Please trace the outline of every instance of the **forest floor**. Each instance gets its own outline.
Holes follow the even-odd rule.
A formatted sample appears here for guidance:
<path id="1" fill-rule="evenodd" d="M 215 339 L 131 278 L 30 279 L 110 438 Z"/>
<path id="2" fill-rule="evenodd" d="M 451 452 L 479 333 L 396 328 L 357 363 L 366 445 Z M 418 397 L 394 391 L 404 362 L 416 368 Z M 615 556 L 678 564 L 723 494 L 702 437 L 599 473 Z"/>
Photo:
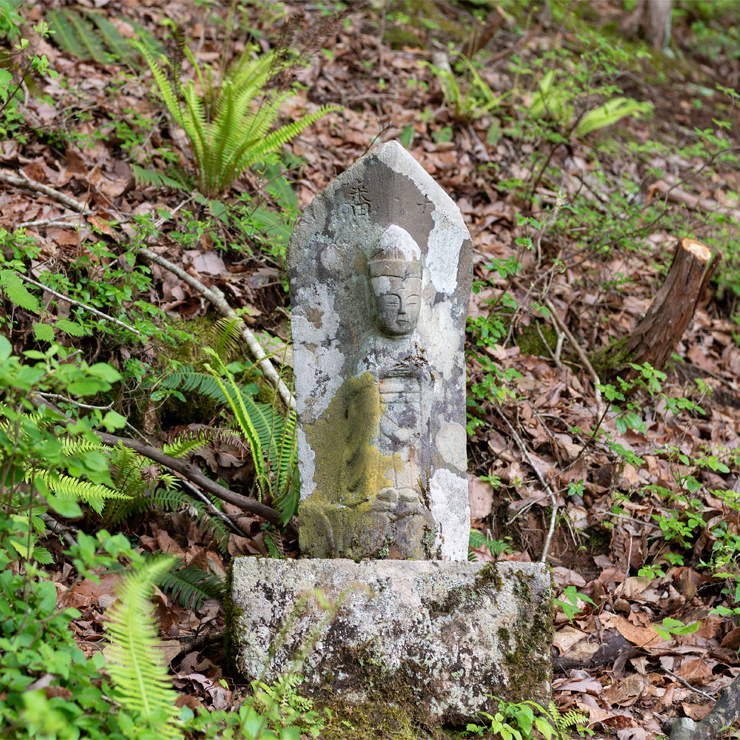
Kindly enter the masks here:
<path id="1" fill-rule="evenodd" d="M 471 503 L 478 559 L 540 560 L 556 502 L 555 530 L 547 552 L 559 598 L 554 641 L 554 698 L 561 711 L 584 710 L 596 735 L 639 740 L 663 736 L 663 721 L 676 715 L 702 719 L 721 690 L 740 674 L 740 635 L 735 608 L 740 542 L 740 329 L 735 321 L 740 277 L 738 246 L 738 120 L 734 94 L 740 82 L 737 57 L 698 34 L 691 11 L 676 20 L 670 54 L 648 51 L 616 27 L 625 16 L 620 2 L 598 2 L 554 20 L 510 7 L 477 59 L 484 83 L 503 100 L 485 112 L 468 76 L 458 74 L 459 110 L 426 63 L 442 64 L 450 42 L 465 50 L 480 23 L 465 6 L 410 1 L 383 12 L 349 7 L 337 18 L 331 8 L 293 3 L 239 6 L 229 22 L 229 8 L 187 0 L 104 0 L 93 4 L 127 38 L 143 28 L 164 40 L 168 19 L 183 28 L 196 60 L 218 66 L 229 27 L 232 55 L 253 38 L 266 50 L 288 17 L 300 32 L 308 64 L 296 72 L 303 89 L 291 102 L 287 119 L 328 104 L 342 104 L 286 146 L 276 175 L 246 172 L 225 197 L 222 214 L 180 189 L 164 187 L 145 175 L 192 162 L 184 134 L 169 123 L 146 67 L 82 60 L 53 41 L 30 37 L 58 75 L 38 78 L 28 88 L 16 134 L 0 143 L 2 171 L 25 176 L 87 204 L 90 215 L 71 214 L 54 196 L 7 185 L 0 192 L 0 226 L 10 231 L 26 228 L 40 249 L 27 275 L 61 274 L 81 291 L 75 295 L 107 312 L 102 286 L 116 294 L 116 316 L 142 317 L 141 300 L 167 312 L 143 338 L 120 331 L 67 339 L 90 360 L 106 361 L 126 371 L 126 386 L 115 408 L 152 441 L 215 423 L 219 409 L 153 397 L 151 380 L 167 371 L 167 357 L 197 364 L 216 314 L 202 296 L 171 273 L 151 263 L 152 281 L 130 290 L 112 271 L 122 247 L 111 220 L 208 286 L 215 284 L 261 336 L 289 340 L 289 304 L 282 267 L 291 218 L 374 144 L 398 138 L 459 205 L 473 238 L 476 288 L 470 302 L 468 383 L 470 388 L 469 459 Z M 572 343 L 551 320 L 547 300 L 588 356 L 633 330 L 663 282 L 679 240 L 689 235 L 720 251 L 722 259 L 657 388 L 639 387 L 600 417 L 594 382 Z M 237 678 L 227 675 L 223 646 L 224 610 L 217 597 L 192 608 L 157 590 L 156 603 L 163 648 L 183 705 L 228 709 L 245 693 Z M 138 513 L 117 525 L 145 551 L 170 553 L 223 578 L 232 556 L 268 554 L 262 520 L 226 503 L 224 510 L 240 529 L 221 550 L 183 511 Z M 48 537 L 60 606 L 74 606 L 83 613 L 73 624 L 80 645 L 89 656 L 100 649 L 117 575 L 79 581 L 58 540 Z M 209 474 L 246 494 L 255 470 L 235 444 L 216 440 L 196 457 Z M 617 94 L 603 87 L 613 84 L 654 110 L 579 136 L 571 121 Z M 547 69 L 559 69 L 563 105 L 574 108 L 555 119 L 527 116 Z M 39 348 L 31 315 L 6 303 L 2 309 L 16 350 Z M 279 544 L 285 554 L 298 554 L 295 521 Z M 70 316 L 70 306 L 44 295 L 55 319 Z M 28 12 L 28 22 L 42 21 L 52 6 L 39 1 Z M 91 533 L 103 524 L 94 515 L 73 525 Z M 284 216 L 277 225 L 260 208 Z M 121 258 L 119 272 L 131 273 L 133 266 Z M 79 14 L 94 3 L 67 6 Z"/>

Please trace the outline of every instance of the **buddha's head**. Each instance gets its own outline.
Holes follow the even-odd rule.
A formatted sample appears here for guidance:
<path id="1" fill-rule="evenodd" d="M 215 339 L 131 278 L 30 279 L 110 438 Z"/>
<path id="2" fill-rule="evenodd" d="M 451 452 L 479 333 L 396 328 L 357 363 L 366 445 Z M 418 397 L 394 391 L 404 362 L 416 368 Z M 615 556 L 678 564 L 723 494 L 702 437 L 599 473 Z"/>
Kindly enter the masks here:
<path id="1" fill-rule="evenodd" d="M 369 266 L 369 275 L 376 308 L 376 320 L 382 332 L 390 336 L 398 337 L 411 334 L 416 327 L 421 307 L 421 279 L 422 275 L 421 254 L 419 247 L 411 235 L 399 226 L 391 225 L 384 231 L 375 247 Z"/>

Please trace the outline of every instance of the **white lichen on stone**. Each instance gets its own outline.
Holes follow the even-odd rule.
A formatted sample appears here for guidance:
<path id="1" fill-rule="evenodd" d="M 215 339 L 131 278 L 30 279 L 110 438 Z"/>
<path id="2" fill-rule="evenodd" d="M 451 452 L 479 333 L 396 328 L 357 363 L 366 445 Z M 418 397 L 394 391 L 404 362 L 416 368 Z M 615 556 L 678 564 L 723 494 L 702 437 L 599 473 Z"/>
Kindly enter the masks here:
<path id="1" fill-rule="evenodd" d="M 466 446 L 467 436 L 466 429 L 460 424 L 456 422 L 450 422 L 440 415 L 439 418 L 439 429 L 436 436 L 436 440 L 437 448 L 443 458 L 448 464 L 453 466 L 463 473 L 467 470 L 467 463 Z"/>
<path id="2" fill-rule="evenodd" d="M 235 664 L 247 680 L 272 681 L 285 672 L 295 670 L 295 657 L 307 650 L 299 672 L 306 677 L 302 688 L 310 696 L 359 704 L 373 698 L 373 692 L 392 692 L 408 713 L 422 712 L 425 720 L 440 721 L 458 720 L 495 707 L 495 695 L 517 702 L 524 698 L 547 702 L 550 694 L 550 646 L 552 635 L 550 577 L 547 566 L 537 563 L 483 563 L 424 561 L 283 560 L 236 558 L 232 567 L 232 608 L 229 613 L 229 630 L 235 649 Z M 317 588 L 328 601 L 342 605 L 331 621 L 312 595 Z"/>
<path id="3" fill-rule="evenodd" d="M 443 560 L 458 561 L 467 559 L 468 540 L 470 529 L 470 513 L 467 478 L 459 476 L 444 468 L 440 468 L 434 473 L 429 486 L 430 508 L 438 527 L 436 539 Z"/>

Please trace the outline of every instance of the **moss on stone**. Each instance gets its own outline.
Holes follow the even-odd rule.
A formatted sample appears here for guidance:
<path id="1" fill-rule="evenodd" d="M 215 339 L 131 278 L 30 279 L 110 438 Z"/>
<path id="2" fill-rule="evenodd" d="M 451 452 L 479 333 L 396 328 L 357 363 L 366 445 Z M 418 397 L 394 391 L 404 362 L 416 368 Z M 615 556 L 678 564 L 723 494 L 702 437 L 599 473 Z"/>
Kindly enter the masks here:
<path id="1" fill-rule="evenodd" d="M 427 47 L 414 32 L 408 28 L 398 27 L 390 27 L 385 30 L 384 37 L 384 41 L 389 44 L 392 49 L 397 50 L 401 50 L 405 47 L 425 49 Z"/>
<path id="2" fill-rule="evenodd" d="M 375 503 L 382 488 L 393 486 L 387 476 L 389 471 L 401 472 L 403 463 L 398 452 L 392 456 L 382 454 L 373 441 L 377 437 L 380 420 L 385 408 L 376 380 L 369 372 L 360 377 L 351 377 L 344 381 L 324 413 L 314 424 L 302 427 L 315 456 L 314 491 L 299 505 L 301 551 L 313 557 L 335 557 L 335 547 L 346 557 L 382 559 L 389 556 L 388 547 L 395 540 L 390 534 L 396 525 Z M 422 558 L 424 554 L 424 533 L 420 532 L 413 558 Z"/>
<path id="3" fill-rule="evenodd" d="M 537 321 L 532 321 L 529 326 L 521 327 L 520 332 L 515 337 L 516 344 L 520 349 L 522 355 L 529 355 L 550 357 L 550 352 L 554 352 L 557 346 L 557 335 L 555 329 L 548 323 Z"/>
<path id="4" fill-rule="evenodd" d="M 631 353 L 627 352 L 625 348 L 628 337 L 623 337 L 605 348 L 594 354 L 590 359 L 592 366 L 597 374 L 603 382 L 614 378 L 628 368 L 633 356 L 636 354 L 636 350 Z"/>

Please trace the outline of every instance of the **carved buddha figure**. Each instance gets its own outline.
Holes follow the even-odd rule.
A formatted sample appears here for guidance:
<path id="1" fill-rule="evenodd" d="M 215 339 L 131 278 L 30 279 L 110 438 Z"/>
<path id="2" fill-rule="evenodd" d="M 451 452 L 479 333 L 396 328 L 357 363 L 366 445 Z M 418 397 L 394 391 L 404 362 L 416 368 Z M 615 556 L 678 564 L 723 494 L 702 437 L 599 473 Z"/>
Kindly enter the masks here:
<path id="1" fill-rule="evenodd" d="M 392 224 L 382 235 L 369 265 L 369 273 L 373 295 L 375 300 L 376 320 L 380 329 L 387 337 L 403 337 L 412 333 L 416 327 L 421 306 L 421 279 L 422 273 L 419 247 L 407 231 Z"/>
<path id="2" fill-rule="evenodd" d="M 376 369 L 379 395 L 384 407 L 378 430 L 378 449 L 385 456 L 400 455 L 404 466 L 391 474 L 392 485 L 379 490 L 376 501 L 376 509 L 407 515 L 417 513 L 421 505 L 419 494 L 421 432 L 422 428 L 422 398 L 423 366 L 413 349 L 412 343 L 408 338 L 416 328 L 420 312 L 422 273 L 420 248 L 409 233 L 400 227 L 391 224 L 383 233 L 369 263 L 369 275 L 375 306 L 376 323 L 382 334 L 396 341 L 380 343 Z"/>

